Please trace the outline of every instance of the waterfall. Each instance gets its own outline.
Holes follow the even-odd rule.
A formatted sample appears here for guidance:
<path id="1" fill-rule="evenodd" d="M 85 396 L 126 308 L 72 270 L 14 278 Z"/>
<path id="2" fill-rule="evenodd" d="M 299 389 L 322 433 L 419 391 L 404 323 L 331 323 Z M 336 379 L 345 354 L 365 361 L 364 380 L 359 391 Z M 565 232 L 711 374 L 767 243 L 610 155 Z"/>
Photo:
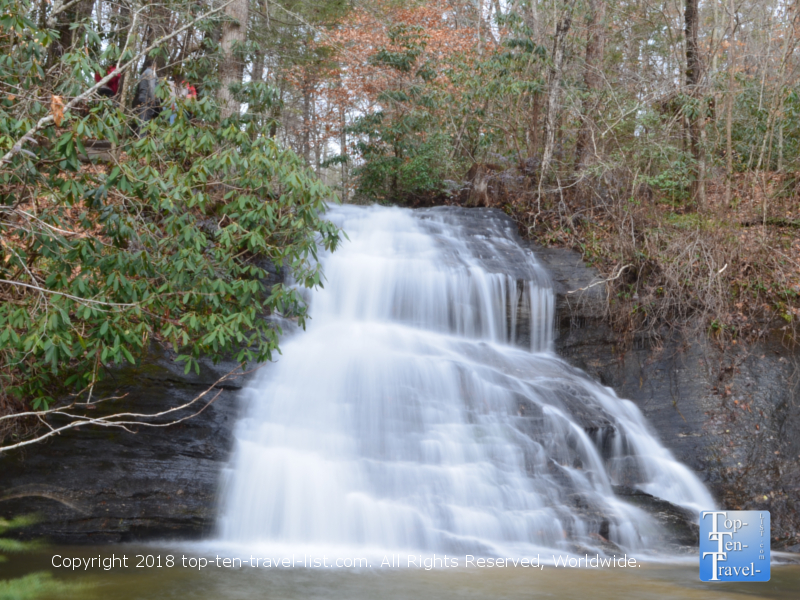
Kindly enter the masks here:
<path id="1" fill-rule="evenodd" d="M 425 552 L 524 553 L 536 548 L 600 548 L 608 541 L 625 550 L 650 549 L 656 527 L 647 514 L 615 496 L 614 485 L 626 485 L 696 511 L 712 509 L 714 501 L 699 480 L 660 444 L 633 403 L 621 399 L 557 357 L 553 351 L 554 294 L 548 275 L 502 219 L 468 217 L 466 209 L 410 209 L 343 206 L 330 208 L 329 215 L 349 236 L 337 251 L 323 256 L 325 287 L 309 293 L 311 319 L 306 330 L 285 336 L 280 357 L 257 375 L 244 392 L 243 415 L 237 427 L 235 448 L 223 481 L 219 526 L 222 539 L 243 544 L 274 544 L 285 548 L 322 547 L 381 548 Z"/>

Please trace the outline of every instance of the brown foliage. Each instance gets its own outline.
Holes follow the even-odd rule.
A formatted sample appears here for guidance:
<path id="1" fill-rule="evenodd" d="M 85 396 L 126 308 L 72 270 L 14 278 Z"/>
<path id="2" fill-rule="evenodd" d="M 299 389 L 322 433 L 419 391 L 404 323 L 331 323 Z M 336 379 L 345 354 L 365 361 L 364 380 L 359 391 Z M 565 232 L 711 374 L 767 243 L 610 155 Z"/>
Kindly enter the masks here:
<path id="1" fill-rule="evenodd" d="M 520 167 L 501 172 L 478 164 L 471 169 L 472 185 L 457 200 L 462 204 L 500 207 L 515 217 L 523 234 L 543 244 L 567 246 L 581 252 L 586 260 L 611 279 L 623 265 L 632 265 L 622 276 L 608 283 L 612 325 L 630 341 L 637 335 L 660 337 L 672 328 L 689 334 L 698 327 L 708 330 L 722 343 L 759 339 L 777 327 L 787 343 L 795 343 L 800 313 L 800 250 L 797 178 L 793 176 L 741 176 L 736 179 L 736 204 L 724 204 L 724 181 L 710 181 L 707 206 L 700 212 L 677 209 L 644 184 L 629 194 L 630 184 L 623 175 L 606 173 L 602 179 L 562 182 L 562 187 L 545 193 L 540 212 L 535 203 L 535 184 Z"/>

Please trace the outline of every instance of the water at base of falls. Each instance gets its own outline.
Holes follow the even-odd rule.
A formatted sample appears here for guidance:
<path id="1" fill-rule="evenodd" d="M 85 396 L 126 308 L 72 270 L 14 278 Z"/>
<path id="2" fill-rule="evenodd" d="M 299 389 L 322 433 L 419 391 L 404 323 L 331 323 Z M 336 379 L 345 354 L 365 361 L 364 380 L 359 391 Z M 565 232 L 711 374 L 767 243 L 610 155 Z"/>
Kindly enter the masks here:
<path id="1" fill-rule="evenodd" d="M 482 210 L 483 221 L 463 209 L 405 210 L 400 208 L 333 206 L 328 214 L 349 236 L 338 251 L 324 257 L 325 288 L 311 292 L 309 326 L 284 340 L 280 359 L 264 368 L 245 393 L 244 416 L 238 425 L 234 451 L 223 485 L 219 530 L 222 540 L 250 545 L 271 544 L 282 548 L 327 547 L 374 548 L 427 552 L 523 555 L 538 548 L 609 550 L 610 543 L 628 551 L 652 549 L 657 528 L 647 514 L 614 496 L 613 485 L 631 486 L 692 510 L 710 510 L 715 503 L 695 475 L 673 458 L 650 432 L 638 408 L 559 359 L 552 351 L 554 295 L 547 275 L 504 220 Z"/>

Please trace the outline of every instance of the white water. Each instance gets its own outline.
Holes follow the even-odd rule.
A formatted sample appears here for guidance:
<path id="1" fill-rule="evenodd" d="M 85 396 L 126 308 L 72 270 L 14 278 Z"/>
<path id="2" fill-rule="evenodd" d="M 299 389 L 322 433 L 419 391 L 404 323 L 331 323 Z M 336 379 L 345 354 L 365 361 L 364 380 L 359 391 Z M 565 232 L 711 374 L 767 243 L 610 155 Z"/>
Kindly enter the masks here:
<path id="1" fill-rule="evenodd" d="M 411 210 L 344 206 L 332 208 L 329 215 L 349 236 L 338 251 L 324 257 L 325 287 L 310 294 L 310 325 L 283 342 L 283 356 L 264 369 L 245 394 L 245 416 L 238 425 L 235 449 L 223 489 L 220 529 L 222 538 L 233 543 L 273 545 L 280 548 L 339 547 L 521 555 L 541 547 L 568 549 L 601 547 L 601 535 L 627 550 L 647 550 L 656 544 L 655 527 L 646 514 L 615 497 L 611 486 L 622 483 L 695 510 L 713 508 L 713 500 L 695 475 L 675 460 L 650 432 L 638 408 L 559 359 L 552 351 L 554 296 L 546 273 L 497 218 L 482 223 L 456 209 Z"/>

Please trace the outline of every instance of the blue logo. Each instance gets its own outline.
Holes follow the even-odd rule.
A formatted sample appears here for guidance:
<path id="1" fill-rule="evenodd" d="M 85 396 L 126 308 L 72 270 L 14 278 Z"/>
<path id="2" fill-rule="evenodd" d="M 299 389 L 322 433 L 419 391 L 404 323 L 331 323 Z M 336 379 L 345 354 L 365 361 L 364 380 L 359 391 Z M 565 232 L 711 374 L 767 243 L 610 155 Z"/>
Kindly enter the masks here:
<path id="1" fill-rule="evenodd" d="M 751 581 L 756 582 L 770 581 L 770 515 L 768 511 L 705 511 L 700 514 L 699 569 L 701 581 L 739 582 Z"/>

